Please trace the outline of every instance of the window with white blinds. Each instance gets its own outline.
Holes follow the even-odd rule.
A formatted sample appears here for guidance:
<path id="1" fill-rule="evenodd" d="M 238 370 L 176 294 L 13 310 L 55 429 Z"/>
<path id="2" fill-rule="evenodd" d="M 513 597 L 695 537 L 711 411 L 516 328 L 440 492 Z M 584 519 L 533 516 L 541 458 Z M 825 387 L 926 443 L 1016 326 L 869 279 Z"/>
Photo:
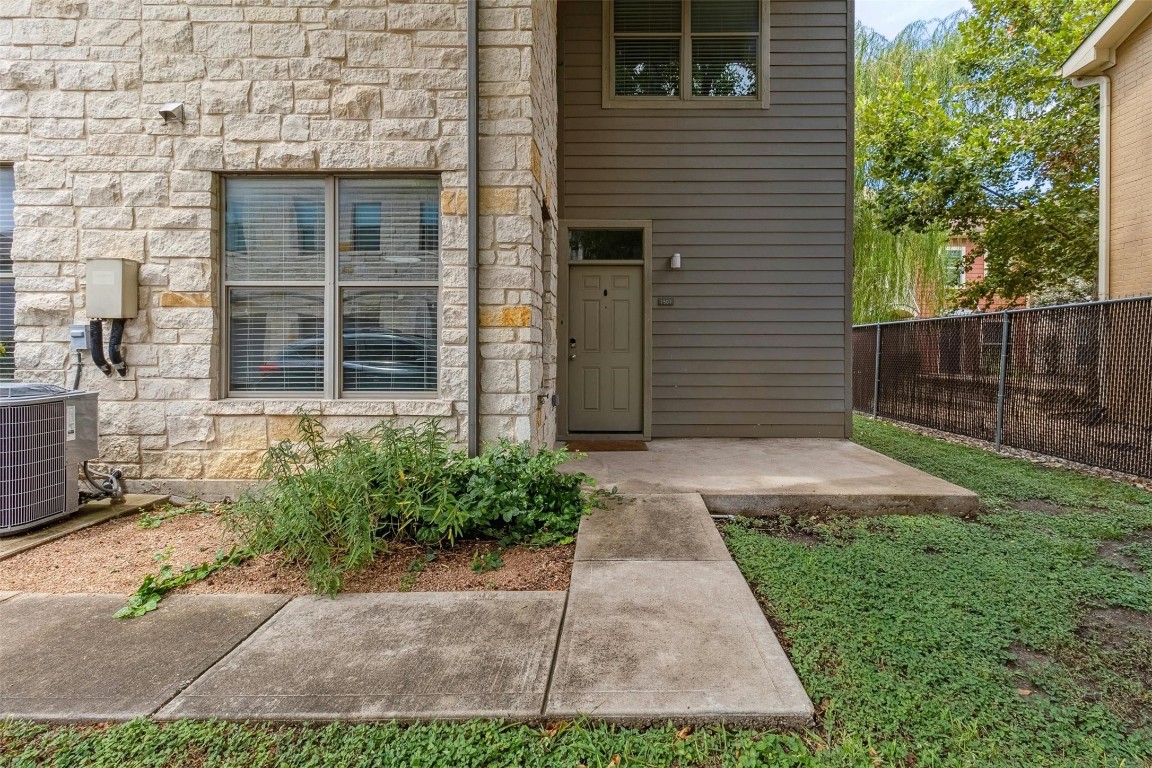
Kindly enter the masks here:
<path id="1" fill-rule="evenodd" d="M 277 395 L 377 397 L 382 393 L 427 393 L 438 389 L 439 185 L 437 178 L 296 178 L 248 176 L 224 179 L 224 269 L 229 393 L 240 396 Z"/>
<path id="2" fill-rule="evenodd" d="M 643 100 L 657 103 L 697 101 L 712 104 L 717 100 L 758 103 L 763 99 L 762 69 L 766 57 L 764 31 L 768 0 L 610 0 L 605 26 L 612 43 L 604 47 L 609 60 L 605 70 L 611 74 L 609 101 Z"/>
<path id="3" fill-rule="evenodd" d="M 11 381 L 14 377 L 14 337 L 15 333 L 14 316 L 15 297 L 13 267 L 11 254 L 14 226 L 14 181 L 13 168 L 9 166 L 0 166 L 0 345 L 3 349 L 0 353 L 0 381 Z"/>

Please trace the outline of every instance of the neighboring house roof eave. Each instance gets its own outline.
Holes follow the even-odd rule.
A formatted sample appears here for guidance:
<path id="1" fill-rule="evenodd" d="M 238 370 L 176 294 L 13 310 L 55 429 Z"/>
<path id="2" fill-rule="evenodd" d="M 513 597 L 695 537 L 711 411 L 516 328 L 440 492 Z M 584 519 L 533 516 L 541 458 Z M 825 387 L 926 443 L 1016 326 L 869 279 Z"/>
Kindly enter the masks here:
<path id="1" fill-rule="evenodd" d="M 1061 73 L 1063 78 L 1084 77 L 1099 75 L 1115 64 L 1115 51 L 1140 24 L 1152 14 L 1152 0 L 1120 0 L 1065 62 L 1062 66 Z"/>

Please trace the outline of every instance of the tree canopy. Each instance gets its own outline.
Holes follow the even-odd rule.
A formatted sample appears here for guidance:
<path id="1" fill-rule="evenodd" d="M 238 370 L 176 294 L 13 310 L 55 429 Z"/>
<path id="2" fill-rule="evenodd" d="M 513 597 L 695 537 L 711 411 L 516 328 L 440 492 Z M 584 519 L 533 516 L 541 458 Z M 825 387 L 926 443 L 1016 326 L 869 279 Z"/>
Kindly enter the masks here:
<path id="1" fill-rule="evenodd" d="M 884 141 L 879 121 L 862 119 L 877 112 L 894 91 L 931 93 L 940 98 L 949 92 L 955 81 L 956 26 L 964 14 L 957 14 L 946 19 L 919 22 L 906 28 L 893 41 L 858 23 L 855 44 L 856 99 L 857 127 L 856 136 L 853 315 L 856 323 L 884 321 L 914 313 L 931 314 L 951 302 L 949 279 L 941 254 L 948 237 L 947 227 L 932 223 L 916 231 L 908 227 L 887 228 L 878 215 L 876 182 L 869 177 L 869 162 L 876 146 Z"/>
<path id="2" fill-rule="evenodd" d="M 878 89 L 868 103 L 858 106 L 858 129 L 867 140 L 857 144 L 873 214 L 886 231 L 927 233 L 944 229 L 967 234 L 977 245 L 967 258 L 986 255 L 986 279 L 964 285 L 958 298 L 962 305 L 973 306 L 996 295 L 1010 300 L 1094 280 L 1097 254 L 1098 96 L 1095 89 L 1077 89 L 1060 77 L 1059 67 L 1107 10 L 1112 0 L 973 0 L 973 10 L 958 25 L 937 67 L 913 72 Z M 949 72 L 942 90 L 941 71 Z"/>

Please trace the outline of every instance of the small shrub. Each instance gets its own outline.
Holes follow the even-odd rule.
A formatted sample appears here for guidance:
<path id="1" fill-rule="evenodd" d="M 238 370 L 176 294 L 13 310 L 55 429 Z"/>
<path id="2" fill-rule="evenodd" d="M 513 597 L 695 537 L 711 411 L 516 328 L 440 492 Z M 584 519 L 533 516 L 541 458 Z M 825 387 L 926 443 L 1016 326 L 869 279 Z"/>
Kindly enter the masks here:
<path id="1" fill-rule="evenodd" d="M 591 480 L 582 474 L 563 475 L 555 469 L 570 456 L 565 451 L 534 450 L 505 440 L 487 447 L 476 459 L 452 448 L 437 420 L 406 428 L 384 421 L 366 436 L 344 435 L 331 442 L 325 441 L 323 425 L 310 414 L 299 413 L 300 442 L 283 441 L 267 451 L 262 473 L 273 481 L 267 488 L 244 496 L 227 511 L 225 521 L 253 552 L 277 552 L 306 567 L 311 586 L 319 593 L 333 594 L 339 591 L 346 573 L 363 569 L 393 541 L 407 540 L 431 547 L 449 546 L 463 537 L 480 536 L 539 545 L 572 541 L 581 516 L 592 507 L 596 497 L 583 489 Z"/>

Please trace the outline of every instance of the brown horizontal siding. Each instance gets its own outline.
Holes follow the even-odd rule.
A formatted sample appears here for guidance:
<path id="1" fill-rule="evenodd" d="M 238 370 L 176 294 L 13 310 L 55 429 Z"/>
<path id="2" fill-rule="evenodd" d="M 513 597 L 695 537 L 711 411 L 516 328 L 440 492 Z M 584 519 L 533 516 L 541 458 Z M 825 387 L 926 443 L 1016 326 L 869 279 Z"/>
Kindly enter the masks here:
<path id="1" fill-rule="evenodd" d="M 771 7 L 770 105 L 768 109 L 603 109 L 601 89 L 601 3 L 597 0 L 561 2 L 561 217 L 568 220 L 651 220 L 654 294 L 675 301 L 673 307 L 653 307 L 653 436 L 842 437 L 845 433 L 846 192 L 849 177 L 848 6 L 845 0 L 773 0 Z M 682 253 L 683 270 L 666 269 L 672 252 Z"/>

